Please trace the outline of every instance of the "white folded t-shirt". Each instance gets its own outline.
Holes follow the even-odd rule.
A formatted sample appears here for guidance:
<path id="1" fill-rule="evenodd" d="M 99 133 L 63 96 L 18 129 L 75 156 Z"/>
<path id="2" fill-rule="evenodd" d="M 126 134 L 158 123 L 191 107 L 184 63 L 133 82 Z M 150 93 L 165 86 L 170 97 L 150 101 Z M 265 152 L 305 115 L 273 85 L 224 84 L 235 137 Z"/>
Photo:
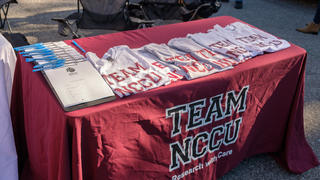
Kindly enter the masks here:
<path id="1" fill-rule="evenodd" d="M 217 52 L 235 59 L 235 60 L 239 62 L 243 62 L 248 59 L 254 57 L 254 54 L 243 47 L 232 42 L 223 36 L 226 36 L 216 31 L 210 31 L 206 33 L 202 33 L 188 34 L 187 36 L 199 44 L 213 51 Z"/>
<path id="2" fill-rule="evenodd" d="M 168 84 L 172 81 L 165 72 L 159 70 L 158 68 L 142 58 L 139 54 L 125 45 L 117 46 L 111 48 L 105 53 L 101 59 L 92 53 L 87 53 L 86 56 L 96 68 L 104 78 L 109 85 L 113 89 L 114 93 L 121 97 L 127 96 L 141 92 L 158 87 L 164 85 Z"/>
<path id="3" fill-rule="evenodd" d="M 221 26 L 217 25 L 214 26 L 214 30 L 220 31 L 221 32 L 228 36 L 225 37 L 229 39 L 229 40 L 238 45 L 243 46 L 247 49 L 254 52 L 257 52 L 257 54 L 261 54 L 264 52 L 274 52 L 290 47 L 290 45 L 286 40 L 280 39 L 270 34 L 255 28 L 251 27 L 248 25 L 241 22 L 236 22 L 231 24 L 230 24 L 223 28 Z"/>
<path id="4" fill-rule="evenodd" d="M 155 56 L 147 51 L 143 48 L 139 48 L 135 49 L 131 49 L 136 53 L 144 60 L 150 63 L 156 69 L 167 75 L 170 79 L 170 83 L 177 81 L 178 81 L 184 78 L 184 71 L 180 69 L 180 68 L 176 66 L 171 64 L 165 63 L 161 61 Z"/>
<path id="5" fill-rule="evenodd" d="M 184 38 L 175 38 L 171 39 L 168 43 L 168 46 L 182 51 L 190 54 L 197 59 L 202 62 L 210 64 L 215 68 L 215 70 L 209 72 L 212 73 L 219 72 L 227 70 L 232 68 L 239 63 L 235 60 L 231 58 L 218 53 L 212 51 L 203 46 L 200 45 L 190 38 L 186 38 L 182 37 Z"/>
<path id="6" fill-rule="evenodd" d="M 157 57 L 162 62 L 174 65 L 180 68 L 184 71 L 184 76 L 189 80 L 205 76 L 206 76 L 213 73 L 211 72 L 216 72 L 216 69 L 210 64 L 203 62 L 200 61 L 194 57 L 189 53 L 186 53 L 182 51 L 175 49 L 169 47 L 168 45 L 164 44 L 158 44 L 152 43 L 144 46 L 143 47 L 145 50 Z"/>

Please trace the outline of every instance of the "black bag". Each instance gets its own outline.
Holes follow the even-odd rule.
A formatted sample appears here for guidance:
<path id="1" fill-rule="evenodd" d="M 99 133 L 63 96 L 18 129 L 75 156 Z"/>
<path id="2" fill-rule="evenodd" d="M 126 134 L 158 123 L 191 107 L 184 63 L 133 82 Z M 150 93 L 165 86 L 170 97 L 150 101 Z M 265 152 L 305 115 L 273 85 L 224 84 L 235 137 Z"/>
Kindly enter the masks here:
<path id="1" fill-rule="evenodd" d="M 197 16 L 201 17 L 202 18 L 206 18 L 210 16 L 214 13 L 217 13 L 221 6 L 221 2 L 218 0 L 190 0 L 190 2 L 186 1 L 186 8 L 190 10 L 194 10 Z"/>
<path id="2" fill-rule="evenodd" d="M 29 43 L 26 38 L 25 35 L 24 35 L 20 33 L 10 33 L 4 32 L 2 35 L 10 42 L 13 47 L 13 48 L 22 46 L 29 45 Z"/>
<path id="3" fill-rule="evenodd" d="M 165 20 L 176 19 L 180 20 L 187 21 L 193 20 L 197 18 L 206 18 L 210 16 L 214 13 L 218 12 L 221 6 L 220 0 L 165 0 L 143 0 L 141 3 L 147 13 L 146 13 L 150 19 L 161 19 Z"/>

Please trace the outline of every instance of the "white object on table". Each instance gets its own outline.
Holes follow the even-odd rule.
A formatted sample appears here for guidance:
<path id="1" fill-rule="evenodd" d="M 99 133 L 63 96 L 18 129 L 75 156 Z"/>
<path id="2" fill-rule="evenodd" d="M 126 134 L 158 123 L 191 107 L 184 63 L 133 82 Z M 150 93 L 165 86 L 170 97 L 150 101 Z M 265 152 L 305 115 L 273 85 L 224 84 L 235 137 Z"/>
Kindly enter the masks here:
<path id="1" fill-rule="evenodd" d="M 16 61 L 16 57 L 13 49 L 10 43 L 0 34 L 0 172 L 1 170 L 0 176 L 0 180 L 17 180 L 18 178 L 17 156 L 14 139 L 10 114 L 9 107 L 11 97 L 11 93 L 13 77 L 14 70 Z"/>
<path id="2" fill-rule="evenodd" d="M 2 60 L 4 65 L 3 72 L 1 75 L 4 76 L 4 84 L 6 88 L 7 97 L 10 107 L 11 101 L 12 85 L 14 74 L 16 63 L 17 59 L 14 51 L 12 46 L 9 41 L 0 34 L 0 60 Z"/>

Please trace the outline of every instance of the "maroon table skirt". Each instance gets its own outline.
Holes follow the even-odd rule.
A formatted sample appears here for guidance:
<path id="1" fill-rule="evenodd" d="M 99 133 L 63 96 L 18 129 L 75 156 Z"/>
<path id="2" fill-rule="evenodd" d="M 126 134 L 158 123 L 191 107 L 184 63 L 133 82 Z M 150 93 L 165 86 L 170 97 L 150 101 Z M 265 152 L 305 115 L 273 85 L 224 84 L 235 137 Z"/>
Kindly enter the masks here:
<path id="1" fill-rule="evenodd" d="M 275 53 L 265 54 L 251 59 L 233 69 L 190 81 L 185 80 L 107 103 L 71 112 L 64 112 L 41 73 L 32 73 L 32 65 L 25 62 L 22 56 L 18 57 L 15 76 L 11 111 L 17 146 L 21 179 L 43 179 L 47 180 L 68 179 L 138 179 L 215 179 L 222 176 L 246 158 L 259 153 L 273 153 L 277 161 L 285 168 L 294 173 L 301 173 L 318 165 L 319 162 L 305 139 L 303 123 L 304 83 L 306 56 L 306 50 L 292 44 L 290 48 Z M 125 44 L 132 48 L 137 48 L 149 43 L 166 43 L 174 37 L 183 37 L 190 33 L 205 32 L 216 24 L 225 25 L 240 20 L 225 16 L 189 22 L 78 39 L 77 42 L 86 50 L 96 53 L 100 57 L 111 47 Z"/>

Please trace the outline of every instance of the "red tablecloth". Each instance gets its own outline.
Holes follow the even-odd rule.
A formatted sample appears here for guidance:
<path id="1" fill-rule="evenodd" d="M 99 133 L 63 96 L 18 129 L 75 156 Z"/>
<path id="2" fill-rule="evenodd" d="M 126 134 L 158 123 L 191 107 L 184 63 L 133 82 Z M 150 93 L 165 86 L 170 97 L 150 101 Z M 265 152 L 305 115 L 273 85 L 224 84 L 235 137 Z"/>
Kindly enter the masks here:
<path id="1" fill-rule="evenodd" d="M 31 64 L 25 63 L 20 56 L 17 64 L 15 77 L 11 112 L 14 125 L 22 179 L 135 179 L 203 179 L 215 179 L 223 175 L 245 158 L 261 153 L 273 153 L 278 161 L 291 172 L 301 173 L 320 164 L 305 139 L 303 124 L 303 104 L 306 51 L 292 44 L 290 48 L 277 52 L 256 57 L 227 71 L 190 81 L 183 81 L 107 103 L 71 112 L 64 112 L 41 73 L 33 73 Z M 96 53 L 101 57 L 110 47 L 126 44 L 133 48 L 140 47 L 149 43 L 165 43 L 172 38 L 185 36 L 189 33 L 204 32 L 216 24 L 224 25 L 240 20 L 230 17 L 218 17 L 196 21 L 79 39 L 76 41 L 85 49 Z"/>

